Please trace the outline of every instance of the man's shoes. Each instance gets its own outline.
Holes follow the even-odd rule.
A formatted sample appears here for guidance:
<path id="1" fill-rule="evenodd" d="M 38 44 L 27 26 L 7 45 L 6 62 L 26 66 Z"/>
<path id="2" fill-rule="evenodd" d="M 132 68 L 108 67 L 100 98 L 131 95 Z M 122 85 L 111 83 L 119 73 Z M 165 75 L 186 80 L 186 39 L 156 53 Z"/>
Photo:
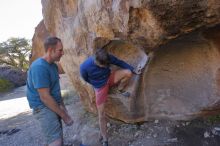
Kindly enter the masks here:
<path id="1" fill-rule="evenodd" d="M 102 145 L 103 139 L 103 137 L 101 135 L 99 138 L 99 141 Z"/>
<path id="2" fill-rule="evenodd" d="M 125 97 L 130 97 L 131 93 L 127 91 L 123 91 L 125 92 L 121 92 L 119 93 Z"/>
<path id="3" fill-rule="evenodd" d="M 108 140 L 104 141 L 102 136 L 100 136 L 99 141 L 103 146 L 108 146 L 108 141 L 106 141 Z"/>
<path id="4" fill-rule="evenodd" d="M 104 146 L 108 146 L 108 141 L 103 141 L 102 144 Z"/>
<path id="5" fill-rule="evenodd" d="M 123 95 L 121 96 L 127 97 L 127 98 L 131 96 L 131 93 L 127 91 L 119 90 L 118 89 L 118 94 Z"/>

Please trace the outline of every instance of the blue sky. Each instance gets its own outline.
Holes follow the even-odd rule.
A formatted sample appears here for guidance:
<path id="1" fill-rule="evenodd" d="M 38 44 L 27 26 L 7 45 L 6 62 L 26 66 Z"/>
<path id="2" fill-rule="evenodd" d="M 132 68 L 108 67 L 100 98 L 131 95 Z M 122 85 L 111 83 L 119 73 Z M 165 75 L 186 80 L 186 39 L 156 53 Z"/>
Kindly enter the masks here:
<path id="1" fill-rule="evenodd" d="M 31 40 L 34 33 L 35 28 L 39 22 L 43 19 L 42 16 L 42 11 L 41 0 L 0 0 L 0 42 L 5 41 L 9 38 L 12 37 L 24 37 Z"/>

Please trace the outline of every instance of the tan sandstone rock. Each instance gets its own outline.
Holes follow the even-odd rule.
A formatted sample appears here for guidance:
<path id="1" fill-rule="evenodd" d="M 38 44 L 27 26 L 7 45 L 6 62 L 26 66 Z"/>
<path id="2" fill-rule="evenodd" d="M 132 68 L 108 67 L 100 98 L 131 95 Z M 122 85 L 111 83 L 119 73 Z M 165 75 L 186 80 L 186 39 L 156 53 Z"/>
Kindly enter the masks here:
<path id="1" fill-rule="evenodd" d="M 148 53 L 153 52 L 150 63 L 141 76 L 133 76 L 128 88 L 133 91 L 131 98 L 126 98 L 110 92 L 106 108 L 106 111 L 109 116 L 128 122 L 134 122 L 143 121 L 155 118 L 162 118 L 185 119 L 191 118 L 207 112 L 210 113 L 217 110 L 220 99 L 218 90 L 219 86 L 219 43 L 219 25 L 211 34 L 207 35 L 208 29 L 206 33 L 202 33 L 206 28 L 215 26 L 220 23 L 220 0 L 192 0 L 186 1 L 180 0 L 162 1 L 148 0 L 42 0 L 44 23 L 47 31 L 52 35 L 56 35 L 62 39 L 65 54 L 61 61 L 62 66 L 73 84 L 75 89 L 79 95 L 84 106 L 92 112 L 96 112 L 94 91 L 91 86 L 83 81 L 79 76 L 79 66 L 88 56 L 92 55 L 96 47 L 100 47 L 108 43 L 107 48 L 114 54 L 134 66 L 141 64 Z M 33 49 L 41 47 L 39 46 Z"/>
<path id="2" fill-rule="evenodd" d="M 45 54 L 43 43 L 45 38 L 49 36 L 49 32 L 46 30 L 43 20 L 42 20 L 35 29 L 35 33 L 32 39 L 32 48 L 33 48 L 31 52 L 31 58 L 30 62 L 32 62 L 37 58 L 41 56 L 43 56 L 44 52 Z"/>

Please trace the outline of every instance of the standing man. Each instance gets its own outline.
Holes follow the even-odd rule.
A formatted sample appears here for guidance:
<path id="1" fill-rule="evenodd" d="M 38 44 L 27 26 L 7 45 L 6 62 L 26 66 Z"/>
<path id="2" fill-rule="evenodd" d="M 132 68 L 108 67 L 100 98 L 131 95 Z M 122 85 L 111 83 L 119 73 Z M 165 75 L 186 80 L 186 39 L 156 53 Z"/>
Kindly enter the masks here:
<path id="1" fill-rule="evenodd" d="M 33 62 L 29 69 L 27 79 L 27 98 L 30 106 L 33 110 L 33 115 L 39 122 L 41 126 L 46 141 L 49 146 L 63 146 L 63 138 L 61 118 L 65 124 L 69 126 L 73 124 L 73 120 L 71 118 L 68 114 L 61 97 L 61 93 L 60 89 L 59 78 L 58 67 L 55 63 L 56 61 L 60 61 L 60 59 L 64 53 L 63 51 L 63 47 L 62 43 L 60 39 L 56 37 L 50 37 L 45 40 L 44 45 L 45 50 L 46 54 L 41 58 L 39 58 Z"/>
<path id="2" fill-rule="evenodd" d="M 104 111 L 106 99 L 107 99 L 109 88 L 113 86 L 114 85 L 119 83 L 118 88 L 121 94 L 128 97 L 130 94 L 129 92 L 125 92 L 123 91 L 128 82 L 132 75 L 132 73 L 136 74 L 140 74 L 141 73 L 141 69 L 136 70 L 131 66 L 125 62 L 108 53 L 104 48 L 99 48 L 95 53 L 95 55 L 90 57 L 81 64 L 80 69 L 80 73 L 83 79 L 87 82 L 92 85 L 95 91 L 96 97 L 96 104 L 98 112 L 100 131 L 103 146 L 108 146 L 108 142 L 107 131 L 105 113 Z M 110 64 L 113 64 L 118 66 L 124 69 L 122 69 L 112 72 L 111 72 L 110 68 Z"/>

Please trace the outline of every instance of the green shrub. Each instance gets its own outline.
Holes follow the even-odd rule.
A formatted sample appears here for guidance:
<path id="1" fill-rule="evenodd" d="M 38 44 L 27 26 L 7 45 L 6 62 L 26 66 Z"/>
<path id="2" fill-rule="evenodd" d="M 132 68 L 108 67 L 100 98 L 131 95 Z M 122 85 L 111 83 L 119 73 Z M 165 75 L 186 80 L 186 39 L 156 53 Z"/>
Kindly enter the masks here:
<path id="1" fill-rule="evenodd" d="M 208 122 L 212 124 L 220 122 L 220 114 L 216 114 L 218 115 L 210 116 L 207 118 Z"/>
<path id="2" fill-rule="evenodd" d="M 9 81 L 5 79 L 1 78 L 0 79 L 0 92 L 5 92 L 11 89 L 12 87 L 13 89 L 13 84 Z"/>

